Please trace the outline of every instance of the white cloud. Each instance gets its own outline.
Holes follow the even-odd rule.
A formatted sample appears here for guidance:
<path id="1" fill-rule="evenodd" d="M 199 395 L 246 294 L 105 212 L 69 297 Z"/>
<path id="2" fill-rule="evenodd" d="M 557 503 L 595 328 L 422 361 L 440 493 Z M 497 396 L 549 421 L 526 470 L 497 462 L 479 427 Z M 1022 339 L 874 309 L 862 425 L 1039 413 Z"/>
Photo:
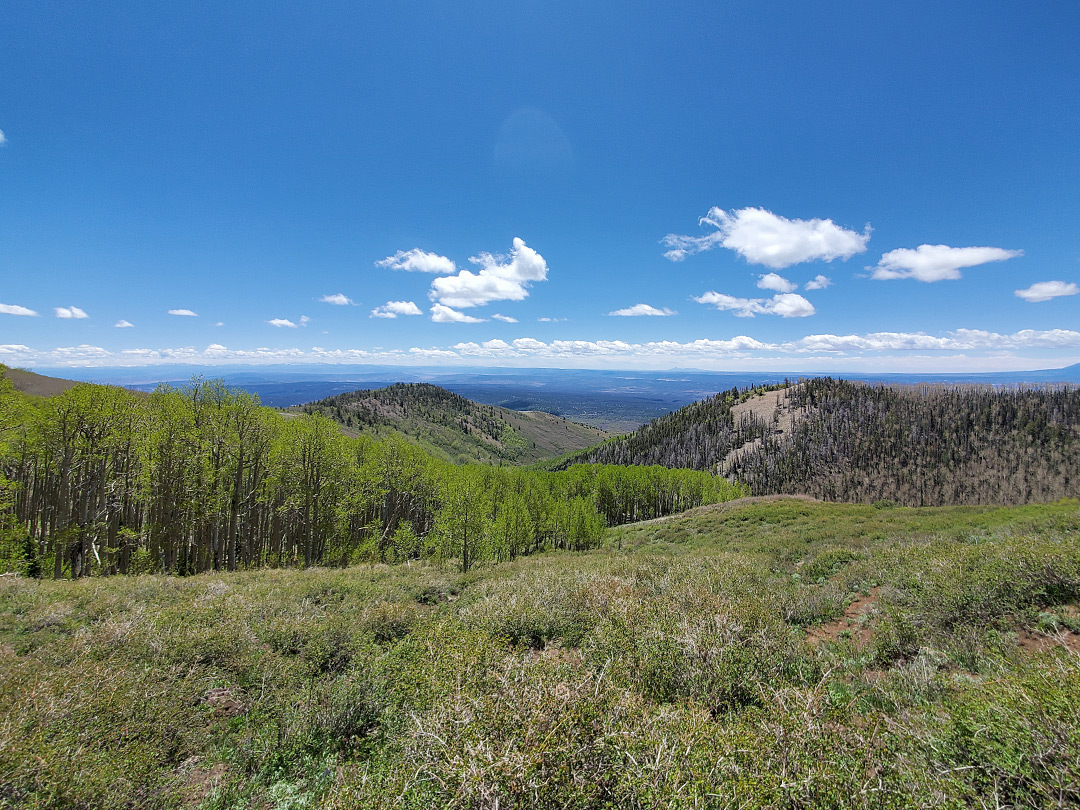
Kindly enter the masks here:
<path id="1" fill-rule="evenodd" d="M 407 251 L 397 251 L 394 255 L 375 262 L 376 266 L 385 267 L 396 270 L 441 274 L 452 274 L 457 270 L 456 265 L 451 259 L 434 253 L 426 252 L 418 248 L 414 248 Z"/>
<path id="2" fill-rule="evenodd" d="M 768 314 L 777 315 L 786 318 L 814 316 L 816 310 L 809 301 L 800 295 L 792 293 L 778 294 L 769 299 L 753 298 L 742 298 L 716 292 L 710 291 L 699 297 L 693 297 L 696 302 L 714 306 L 717 310 L 732 311 L 738 317 L 753 317 L 758 314 Z"/>
<path id="3" fill-rule="evenodd" d="M 832 285 L 832 282 L 830 278 L 819 273 L 815 278 L 808 282 L 804 286 L 804 290 L 811 291 L 824 289 Z"/>
<path id="4" fill-rule="evenodd" d="M 798 285 L 781 276 L 776 273 L 771 272 L 760 276 L 756 286 L 761 289 L 769 290 L 780 293 L 790 293 L 797 289 Z"/>
<path id="5" fill-rule="evenodd" d="M 672 261 L 681 261 L 687 256 L 720 246 L 733 250 L 750 263 L 778 269 L 805 262 L 817 260 L 832 261 L 838 258 L 847 259 L 866 250 L 871 230 L 868 224 L 862 234 L 838 226 L 830 219 L 788 219 L 761 208 L 751 207 L 730 211 L 714 207 L 698 223 L 716 228 L 713 232 L 700 237 L 672 234 L 665 236 L 661 243 L 670 248 L 664 255 Z"/>
<path id="6" fill-rule="evenodd" d="M 335 294 L 329 294 L 322 296 L 318 301 L 339 306 L 344 306 L 353 304 L 354 302 L 342 293 Z"/>
<path id="7" fill-rule="evenodd" d="M 302 327 L 306 326 L 310 322 L 310 318 L 306 315 L 302 315 L 298 324 Z"/>
<path id="8" fill-rule="evenodd" d="M 469 259 L 481 268 L 477 273 L 467 270 L 460 271 L 457 275 L 438 278 L 432 282 L 429 294 L 430 299 L 448 307 L 467 308 L 484 305 L 492 301 L 505 300 L 521 301 L 528 296 L 528 287 L 531 283 L 546 280 L 548 268 L 542 256 L 528 246 L 519 238 L 515 237 L 510 256 L 506 257 L 483 253 Z"/>
<path id="9" fill-rule="evenodd" d="M 467 315 L 442 304 L 436 303 L 431 308 L 432 315 L 431 320 L 438 323 L 479 323 L 484 321 L 485 319 Z"/>
<path id="10" fill-rule="evenodd" d="M 800 295 L 792 293 L 785 293 L 774 296 L 766 305 L 768 313 L 778 315 L 785 318 L 806 317 L 814 315 L 816 311 L 812 304 L 806 299 Z"/>
<path id="11" fill-rule="evenodd" d="M 168 310 L 168 314 L 176 316 L 191 317 L 198 317 L 197 313 L 189 309 L 172 309 Z"/>
<path id="12" fill-rule="evenodd" d="M 226 324 L 224 322 L 220 321 L 215 324 L 215 327 L 222 327 Z"/>
<path id="13" fill-rule="evenodd" d="M 266 321 L 269 325 L 280 328 L 297 328 L 297 324 L 287 319 L 277 318 Z"/>
<path id="14" fill-rule="evenodd" d="M 0 314 L 3 314 L 19 316 L 38 316 L 37 312 L 21 305 L 12 305 L 0 303 Z"/>
<path id="15" fill-rule="evenodd" d="M 569 319 L 565 317 L 551 317 L 543 316 L 537 318 L 537 322 L 544 323 L 553 323 L 564 322 Z"/>
<path id="16" fill-rule="evenodd" d="M 988 247 L 974 247 L 956 248 L 944 245 L 922 244 L 915 249 L 901 248 L 884 253 L 877 266 L 868 269 L 872 270 L 872 278 L 882 280 L 911 278 L 924 282 L 934 282 L 961 279 L 960 269 L 1004 260 L 1023 255 L 1023 251 Z"/>
<path id="17" fill-rule="evenodd" d="M 608 312 L 609 316 L 631 317 L 638 316 L 671 316 L 677 314 L 674 310 L 667 308 L 660 309 L 647 304 L 641 303 L 630 307 Z"/>
<path id="18" fill-rule="evenodd" d="M 501 321 L 507 323 L 516 323 L 519 321 L 517 319 L 512 317 L 496 313 L 491 316 L 494 320 Z"/>
<path id="19" fill-rule="evenodd" d="M 89 317 L 87 313 L 80 308 L 73 306 L 69 307 L 55 307 L 54 310 L 57 318 L 66 319 L 85 319 Z"/>
<path id="20" fill-rule="evenodd" d="M 725 339 L 631 343 L 620 340 L 553 340 L 547 343 L 530 337 L 408 349 L 370 349 L 280 348 L 230 349 L 216 342 L 201 350 L 191 346 L 171 348 L 136 348 L 115 352 L 87 344 L 41 351 L 22 344 L 0 345 L 0 360 L 9 365 L 72 366 L 152 366 L 173 364 L 252 365 L 303 363 L 337 365 L 367 364 L 406 365 L 432 361 L 467 364 L 479 357 L 491 358 L 492 363 L 519 367 L 550 366 L 585 368 L 670 368 L 680 364 L 717 369 L 744 368 L 819 371 L 827 368 L 839 371 L 904 371 L 920 374 L 942 369 L 962 372 L 1046 368 L 1080 362 L 1080 331 L 1066 329 L 1022 330 L 1008 335 L 967 328 L 937 334 L 890 332 L 842 335 L 818 334 L 780 343 L 768 343 L 742 334 Z"/>
<path id="21" fill-rule="evenodd" d="M 396 318 L 400 315 L 410 316 L 419 315 L 423 315 L 420 309 L 413 301 L 388 301 L 387 303 L 376 308 L 371 311 L 370 317 L 392 319 Z"/>
<path id="22" fill-rule="evenodd" d="M 6 144 L 7 140 L 7 139 L 3 131 L 1 129 L 0 132 L 0 145 Z"/>
<path id="23" fill-rule="evenodd" d="M 120 319 L 115 325 L 114 323 L 114 328 L 133 328 L 133 324 L 125 319 Z"/>
<path id="24" fill-rule="evenodd" d="M 1029 288 L 1015 290 L 1015 295 L 1029 302 L 1043 302 L 1056 297 L 1076 295 L 1080 292 L 1080 287 L 1075 283 L 1070 283 L 1062 281 L 1047 281 L 1032 284 Z"/>

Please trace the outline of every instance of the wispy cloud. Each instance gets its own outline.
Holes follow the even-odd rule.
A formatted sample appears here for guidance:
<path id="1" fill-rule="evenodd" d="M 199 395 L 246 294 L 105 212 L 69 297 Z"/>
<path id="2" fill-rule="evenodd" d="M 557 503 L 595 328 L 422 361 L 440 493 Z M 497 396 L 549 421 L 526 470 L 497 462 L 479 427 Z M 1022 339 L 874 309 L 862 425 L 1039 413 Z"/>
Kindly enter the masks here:
<path id="1" fill-rule="evenodd" d="M 176 316 L 189 317 L 198 317 L 197 313 L 189 309 L 168 309 L 168 314 Z"/>
<path id="2" fill-rule="evenodd" d="M 3 131 L 1 129 L 0 132 L 0 145 L 6 144 L 7 140 L 7 139 Z"/>
<path id="3" fill-rule="evenodd" d="M 706 251 L 718 246 L 733 250 L 750 263 L 778 269 L 805 262 L 819 260 L 847 259 L 866 250 L 871 230 L 868 224 L 862 233 L 840 227 L 830 219 L 789 219 L 761 208 L 751 207 L 727 211 L 714 206 L 698 223 L 716 229 L 702 236 L 668 234 L 661 242 L 670 249 L 664 255 L 672 261 L 681 261 L 689 255 Z"/>
<path id="4" fill-rule="evenodd" d="M 493 320 L 498 320 L 507 323 L 516 323 L 519 321 L 517 319 L 510 316 L 503 315 L 498 313 L 496 313 L 491 316 Z"/>
<path id="5" fill-rule="evenodd" d="M 273 318 L 265 322 L 270 325 L 279 328 L 298 328 L 298 325 L 289 319 L 279 318 Z"/>
<path id="6" fill-rule="evenodd" d="M 671 316 L 677 314 L 674 310 L 667 308 L 658 308 L 644 303 L 640 303 L 633 306 L 609 312 L 609 316 L 625 317 L 646 316 Z"/>
<path id="7" fill-rule="evenodd" d="M 542 316 L 535 319 L 540 323 L 555 323 L 564 322 L 569 319 L 565 317 L 554 317 Z"/>
<path id="8" fill-rule="evenodd" d="M 342 293 L 338 293 L 336 294 L 330 294 L 322 296 L 319 301 L 330 304 L 340 306 L 352 305 L 354 302 Z"/>
<path id="9" fill-rule="evenodd" d="M 115 325 L 114 323 L 114 328 L 133 328 L 134 326 L 133 324 L 125 319 L 120 319 Z"/>
<path id="10" fill-rule="evenodd" d="M 699 297 L 693 299 L 699 303 L 715 306 L 717 310 L 732 311 L 738 317 L 753 317 L 758 314 L 777 315 L 784 318 L 807 317 L 815 314 L 816 310 L 809 301 L 800 295 L 792 293 L 777 294 L 770 299 L 737 297 L 712 291 L 710 291 Z"/>
<path id="11" fill-rule="evenodd" d="M 804 290 L 811 291 L 824 289 L 832 285 L 832 282 L 830 278 L 819 273 L 816 277 L 804 285 Z"/>
<path id="12" fill-rule="evenodd" d="M 71 306 L 69 307 L 55 307 L 54 310 L 56 317 L 62 319 L 85 319 L 89 317 L 85 311 L 78 307 Z"/>
<path id="13" fill-rule="evenodd" d="M 431 308 L 431 321 L 438 323 L 480 323 L 486 319 L 471 316 L 460 312 L 448 306 L 439 303 L 435 303 Z"/>
<path id="14" fill-rule="evenodd" d="M 434 279 L 429 293 L 430 299 L 448 307 L 465 308 L 481 306 L 493 301 L 506 300 L 520 301 L 528 296 L 528 288 L 532 283 L 546 280 L 548 268 L 542 256 L 524 243 L 522 239 L 514 237 L 510 257 L 482 253 L 469 260 L 481 268 L 477 273 L 463 269 L 456 275 Z"/>
<path id="15" fill-rule="evenodd" d="M 393 319 L 399 316 L 418 316 L 423 314 L 419 307 L 413 301 L 388 301 L 387 303 L 371 310 L 370 317 L 378 318 Z"/>
<path id="16" fill-rule="evenodd" d="M 900 248 L 883 254 L 877 266 L 869 268 L 872 272 L 872 278 L 879 280 L 904 279 L 910 278 L 927 283 L 945 280 L 956 280 L 961 278 L 961 269 L 993 262 L 998 262 L 1023 255 L 1022 250 L 1009 250 L 993 247 L 969 247 L 959 248 L 942 245 L 923 244 L 914 249 Z"/>
<path id="17" fill-rule="evenodd" d="M 1080 293 L 1080 287 L 1075 283 L 1060 281 L 1047 281 L 1032 284 L 1029 288 L 1015 290 L 1015 295 L 1029 302 L 1043 302 L 1058 297 L 1075 295 Z"/>
<path id="18" fill-rule="evenodd" d="M 33 317 L 39 315 L 36 311 L 20 305 L 4 304 L 0 303 L 0 314 L 3 314 L 19 316 L 29 316 Z"/>
<path id="19" fill-rule="evenodd" d="M 426 252 L 418 248 L 414 248 L 407 251 L 398 250 L 394 255 L 375 262 L 376 266 L 384 267 L 396 270 L 440 274 L 451 274 L 457 271 L 456 265 L 451 259 L 434 253 Z"/>

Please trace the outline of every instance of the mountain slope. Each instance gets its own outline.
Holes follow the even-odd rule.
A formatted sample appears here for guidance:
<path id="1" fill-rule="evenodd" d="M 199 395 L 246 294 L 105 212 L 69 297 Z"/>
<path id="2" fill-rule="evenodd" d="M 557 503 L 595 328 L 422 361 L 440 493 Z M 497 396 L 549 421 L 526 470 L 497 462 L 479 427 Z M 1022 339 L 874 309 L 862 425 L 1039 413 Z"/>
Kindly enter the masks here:
<path id="1" fill-rule="evenodd" d="M 771 385 L 758 388 L 724 391 L 656 419 L 625 436 L 616 437 L 560 461 L 560 468 L 576 463 L 593 463 L 658 465 L 722 472 L 726 459 L 778 429 L 777 408 L 785 401 L 787 385 Z"/>
<path id="2" fill-rule="evenodd" d="M 398 383 L 385 388 L 349 392 L 302 405 L 298 410 L 308 413 L 320 413 L 334 419 L 350 430 L 378 435 L 396 432 L 405 435 L 436 456 L 456 462 L 514 463 L 525 464 L 555 457 L 592 445 L 608 436 L 603 431 L 542 412 L 533 411 L 519 412 L 496 406 L 480 405 L 437 386 L 425 383 Z"/>
<path id="3" fill-rule="evenodd" d="M 0 376 L 4 376 L 12 382 L 15 390 L 29 395 L 48 397 L 61 393 L 80 384 L 76 381 L 41 375 L 21 369 L 12 368 L 0 365 Z"/>
<path id="4" fill-rule="evenodd" d="M 780 391 L 756 393 L 740 403 L 727 391 L 654 421 L 628 436 L 616 438 L 574 456 L 571 460 L 627 464 L 658 464 L 719 472 L 749 485 L 755 494 L 803 494 L 829 500 L 869 502 L 887 499 L 908 506 L 1042 502 L 1080 495 L 1080 389 L 1070 386 L 1007 389 L 969 385 L 886 386 L 819 378 Z"/>

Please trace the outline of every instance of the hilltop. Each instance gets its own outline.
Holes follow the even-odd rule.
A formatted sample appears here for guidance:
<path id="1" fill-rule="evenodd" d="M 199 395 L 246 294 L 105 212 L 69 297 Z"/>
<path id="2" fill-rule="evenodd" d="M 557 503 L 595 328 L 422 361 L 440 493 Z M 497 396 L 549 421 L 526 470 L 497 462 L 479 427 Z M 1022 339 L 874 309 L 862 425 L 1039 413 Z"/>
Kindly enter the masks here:
<path id="1" fill-rule="evenodd" d="M 886 500 L 909 506 L 1045 502 L 1080 495 L 1080 389 L 1069 385 L 1003 388 L 978 385 L 877 385 L 819 377 L 790 386 L 723 392 L 660 418 L 623 437 L 617 437 L 568 458 L 566 463 L 654 464 L 715 472 L 749 485 L 754 494 L 803 494 L 827 500 L 866 502 Z"/>
<path id="2" fill-rule="evenodd" d="M 348 392 L 312 402 L 291 410 L 311 414 L 318 413 L 332 418 L 349 430 L 380 436 L 393 432 L 408 437 L 433 456 L 458 463 L 469 462 L 526 464 L 563 455 L 592 445 L 608 436 L 604 431 L 539 411 L 516 411 L 497 406 L 478 404 L 438 386 L 425 383 L 397 383 L 384 388 Z"/>

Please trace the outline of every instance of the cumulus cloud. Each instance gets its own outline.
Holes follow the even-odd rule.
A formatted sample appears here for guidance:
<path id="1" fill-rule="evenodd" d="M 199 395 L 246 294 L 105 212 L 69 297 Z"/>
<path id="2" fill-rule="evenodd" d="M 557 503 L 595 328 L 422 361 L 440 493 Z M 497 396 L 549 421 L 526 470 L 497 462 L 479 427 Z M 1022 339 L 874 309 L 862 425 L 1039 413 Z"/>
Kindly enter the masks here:
<path id="1" fill-rule="evenodd" d="M 431 308 L 431 321 L 439 323 L 480 323 L 486 319 L 470 316 L 460 312 L 440 303 L 435 303 Z"/>
<path id="2" fill-rule="evenodd" d="M 1075 283 L 1070 283 L 1062 281 L 1047 281 L 1032 284 L 1029 288 L 1015 290 L 1015 295 L 1029 302 L 1043 302 L 1056 297 L 1076 295 L 1080 292 L 1080 287 Z"/>
<path id="3" fill-rule="evenodd" d="M 451 259 L 434 253 L 426 252 L 418 248 L 414 248 L 407 251 L 398 250 L 394 255 L 375 262 L 376 266 L 384 267 L 397 270 L 439 274 L 453 274 L 457 269 L 455 264 Z"/>
<path id="4" fill-rule="evenodd" d="M 19 316 L 38 316 L 37 312 L 24 306 L 18 305 L 4 304 L 0 303 L 0 314 L 3 314 Z"/>
<path id="5" fill-rule="evenodd" d="M 526 245 L 522 239 L 515 237 L 509 257 L 495 256 L 489 253 L 482 253 L 475 257 L 471 257 L 469 261 L 481 267 L 479 271 L 461 270 L 458 274 L 435 279 L 430 286 L 429 298 L 447 307 L 466 308 L 481 306 L 493 301 L 504 300 L 520 301 L 528 296 L 528 288 L 531 283 L 546 280 L 548 268 L 542 256 Z"/>
<path id="6" fill-rule="evenodd" d="M 189 309 L 168 309 L 168 314 L 176 316 L 191 317 L 198 317 L 197 313 Z"/>
<path id="7" fill-rule="evenodd" d="M 115 325 L 114 323 L 114 328 L 133 328 L 133 324 L 125 319 L 120 319 Z"/>
<path id="8" fill-rule="evenodd" d="M 370 317 L 379 318 L 392 319 L 396 318 L 400 315 L 407 316 L 414 316 L 423 315 L 420 309 L 413 301 L 388 301 L 387 303 L 375 308 L 371 312 Z"/>
<path id="9" fill-rule="evenodd" d="M 629 317 L 640 316 L 671 316 L 677 314 L 674 310 L 667 308 L 657 308 L 648 304 L 640 303 L 633 306 L 609 312 L 609 316 Z"/>
<path id="10" fill-rule="evenodd" d="M 280 328 L 297 328 L 297 324 L 288 319 L 280 318 L 275 318 L 267 321 L 269 325 Z"/>
<path id="11" fill-rule="evenodd" d="M 698 223 L 717 229 L 703 236 L 668 234 L 661 242 L 670 249 L 663 255 L 673 261 L 681 261 L 689 255 L 706 251 L 718 246 L 733 250 L 750 263 L 779 269 L 814 260 L 832 261 L 838 258 L 845 260 L 866 250 L 871 230 L 868 224 L 862 234 L 838 226 L 830 219 L 789 219 L 761 208 L 751 207 L 729 211 L 714 207 Z"/>
<path id="12" fill-rule="evenodd" d="M 797 289 L 797 284 L 794 283 L 776 273 L 771 272 L 766 274 L 760 275 L 756 286 L 761 289 L 771 290 L 780 293 L 790 293 Z"/>
<path id="13" fill-rule="evenodd" d="M 807 291 L 811 291 L 824 289 L 833 284 L 830 278 L 819 273 L 815 278 L 805 284 L 803 288 Z"/>
<path id="14" fill-rule="evenodd" d="M 922 244 L 915 249 L 901 248 L 884 253 L 877 266 L 868 269 L 872 270 L 872 278 L 882 280 L 911 278 L 924 282 L 934 282 L 961 279 L 961 269 L 1004 260 L 1023 255 L 1022 250 L 1009 250 L 992 247 L 973 247 L 957 248 L 944 245 Z"/>
<path id="15" fill-rule="evenodd" d="M 329 294 L 322 296 L 318 301 L 339 306 L 344 306 L 353 304 L 354 302 L 342 293 L 335 294 Z"/>
<path id="16" fill-rule="evenodd" d="M 717 310 L 732 311 L 738 317 L 753 317 L 758 314 L 777 315 L 784 318 L 805 317 L 814 315 L 816 311 L 812 304 L 802 296 L 794 293 L 784 293 L 778 294 L 769 299 L 737 297 L 712 291 L 710 291 L 699 297 L 693 297 L 696 302 L 714 306 Z"/>
<path id="17" fill-rule="evenodd" d="M 85 319 L 89 317 L 87 313 L 80 308 L 73 306 L 69 307 L 55 307 L 54 310 L 57 318 L 66 319 Z"/>
<path id="18" fill-rule="evenodd" d="M 507 323 L 516 323 L 519 321 L 517 319 L 512 317 L 496 313 L 491 316 L 494 320 L 501 321 Z"/>

